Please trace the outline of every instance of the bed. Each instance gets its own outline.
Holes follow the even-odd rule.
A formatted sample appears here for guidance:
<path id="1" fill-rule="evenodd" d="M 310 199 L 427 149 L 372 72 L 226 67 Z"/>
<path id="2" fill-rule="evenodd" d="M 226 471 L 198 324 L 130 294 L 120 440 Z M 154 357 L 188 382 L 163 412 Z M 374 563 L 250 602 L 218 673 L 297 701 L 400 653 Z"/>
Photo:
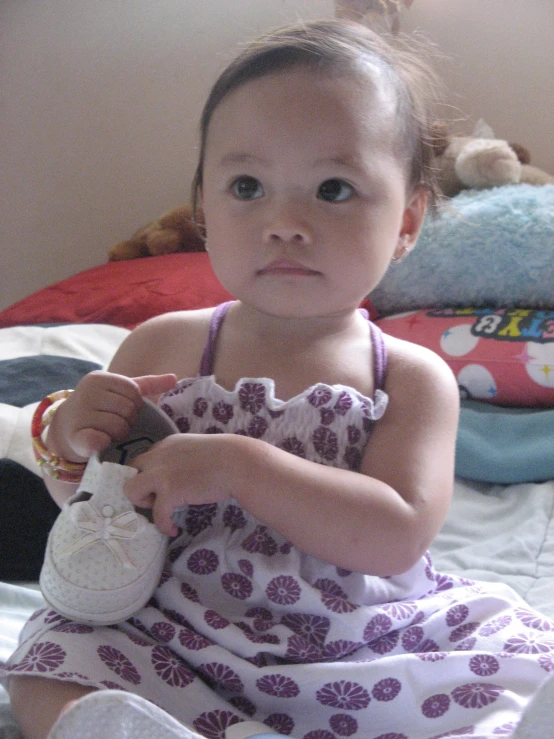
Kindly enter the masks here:
<path id="1" fill-rule="evenodd" d="M 455 496 L 448 517 L 431 550 L 437 568 L 476 579 L 507 582 L 534 608 L 554 619 L 554 186 L 535 187 L 518 185 L 483 191 L 467 191 L 453 198 L 440 216 L 425 223 L 419 246 L 402 264 L 391 268 L 366 305 L 384 331 L 431 347 L 445 358 L 457 376 L 462 401 L 457 444 Z M 207 253 L 180 253 L 104 264 L 50 286 L 0 312 L 0 660 L 5 660 L 15 647 L 22 624 L 43 601 L 36 585 L 47 533 L 57 513 L 37 472 L 30 441 L 30 419 L 39 401 L 49 392 L 74 386 L 83 374 L 106 365 L 130 330 L 149 317 L 170 310 L 212 306 L 230 298 L 211 271 Z M 10 713 L 7 695 L 0 687 L 0 738 L 19 738 Z"/>

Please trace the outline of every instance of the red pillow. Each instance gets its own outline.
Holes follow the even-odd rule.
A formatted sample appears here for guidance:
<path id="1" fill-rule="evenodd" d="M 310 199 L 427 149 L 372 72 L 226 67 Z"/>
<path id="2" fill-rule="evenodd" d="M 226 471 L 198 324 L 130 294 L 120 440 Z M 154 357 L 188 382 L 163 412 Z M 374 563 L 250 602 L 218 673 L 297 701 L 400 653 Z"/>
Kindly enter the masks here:
<path id="1" fill-rule="evenodd" d="M 505 406 L 536 407 L 554 407 L 554 310 L 508 309 L 468 309 L 423 310 L 386 317 L 377 321 L 385 333 L 432 349 L 446 361 L 456 376 L 462 396 Z"/>
<path id="2" fill-rule="evenodd" d="M 50 323 L 106 323 L 131 329 L 147 319 L 156 315 L 175 310 L 194 309 L 213 306 L 230 299 L 230 295 L 221 285 L 213 273 L 207 253 L 178 253 L 167 255 L 107 263 L 90 269 L 41 290 L 19 301 L 0 313 L 0 327 Z"/>

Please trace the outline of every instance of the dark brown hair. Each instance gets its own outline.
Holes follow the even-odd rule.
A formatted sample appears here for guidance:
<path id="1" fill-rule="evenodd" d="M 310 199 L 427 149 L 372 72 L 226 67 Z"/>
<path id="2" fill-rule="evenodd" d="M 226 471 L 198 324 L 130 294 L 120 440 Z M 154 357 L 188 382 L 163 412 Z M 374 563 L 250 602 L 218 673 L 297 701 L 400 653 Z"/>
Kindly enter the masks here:
<path id="1" fill-rule="evenodd" d="M 432 164 L 433 152 L 432 113 L 438 87 L 434 73 L 417 54 L 394 47 L 382 37 L 361 24 L 342 20 L 308 22 L 276 30 L 261 37 L 249 45 L 229 64 L 216 81 L 204 106 L 200 121 L 200 147 L 198 163 L 192 185 L 193 214 L 197 209 L 203 183 L 203 170 L 208 130 L 214 111 L 229 94 L 249 81 L 292 68 L 308 67 L 323 74 L 336 75 L 354 75 L 359 78 L 371 78 L 371 67 L 377 69 L 396 96 L 396 116 L 398 134 L 399 154 L 407 161 L 408 183 L 411 188 L 424 187 L 429 193 L 429 205 L 435 207 L 437 199 L 437 188 Z"/>

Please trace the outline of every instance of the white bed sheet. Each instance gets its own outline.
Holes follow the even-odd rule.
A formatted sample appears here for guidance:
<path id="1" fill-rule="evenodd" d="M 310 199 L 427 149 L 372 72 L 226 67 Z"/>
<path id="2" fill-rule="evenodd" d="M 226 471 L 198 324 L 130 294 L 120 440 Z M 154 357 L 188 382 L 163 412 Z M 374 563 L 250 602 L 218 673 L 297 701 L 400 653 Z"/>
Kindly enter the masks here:
<path id="1" fill-rule="evenodd" d="M 452 504 L 445 523 L 431 549 L 435 566 L 440 570 L 478 580 L 506 582 L 534 608 L 554 619 L 554 481 L 504 486 L 466 481 L 458 479 Z"/>

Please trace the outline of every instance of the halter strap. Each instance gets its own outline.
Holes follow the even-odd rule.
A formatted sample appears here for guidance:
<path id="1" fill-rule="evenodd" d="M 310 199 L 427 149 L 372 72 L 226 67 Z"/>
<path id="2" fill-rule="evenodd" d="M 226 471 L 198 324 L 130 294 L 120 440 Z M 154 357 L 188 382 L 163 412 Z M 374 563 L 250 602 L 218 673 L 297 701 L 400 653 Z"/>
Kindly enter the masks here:
<path id="1" fill-rule="evenodd" d="M 226 314 L 228 310 L 234 301 L 228 301 L 217 306 L 212 315 L 209 329 L 208 338 L 202 355 L 199 374 L 202 376 L 208 376 L 212 375 L 215 362 L 215 351 L 218 334 Z M 373 363 L 375 386 L 376 389 L 384 390 L 387 361 L 386 349 L 381 329 L 369 320 L 366 311 L 362 309 L 363 313 L 368 320 L 370 331 L 373 354 Z"/>
<path id="2" fill-rule="evenodd" d="M 387 362 L 387 353 L 382 330 L 367 318 L 370 329 L 373 354 L 373 359 L 374 381 L 375 389 L 384 390 Z"/>
<path id="3" fill-rule="evenodd" d="M 212 375 L 215 362 L 215 350 L 218 334 L 222 323 L 228 310 L 234 301 L 228 301 L 217 306 L 215 310 L 212 314 L 207 341 L 202 354 L 199 373 L 202 376 L 208 376 Z"/>

